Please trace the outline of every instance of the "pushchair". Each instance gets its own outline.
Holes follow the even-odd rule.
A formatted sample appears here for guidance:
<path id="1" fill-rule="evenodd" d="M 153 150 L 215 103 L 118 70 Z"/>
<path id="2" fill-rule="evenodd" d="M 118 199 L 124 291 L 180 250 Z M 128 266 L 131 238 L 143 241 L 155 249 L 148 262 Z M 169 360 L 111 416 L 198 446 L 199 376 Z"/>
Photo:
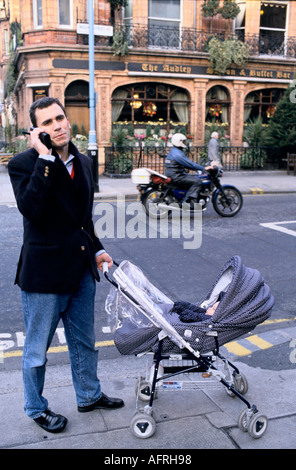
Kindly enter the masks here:
<path id="1" fill-rule="evenodd" d="M 108 294 L 105 307 L 108 314 L 109 325 L 114 333 L 114 342 L 121 355 L 140 355 L 147 354 L 153 357 L 152 364 L 148 365 L 145 376 L 138 378 L 136 389 L 136 410 L 130 424 L 131 431 L 136 437 L 144 439 L 152 436 L 157 428 L 153 408 L 153 402 L 159 392 L 163 391 L 217 388 L 225 388 L 228 395 L 238 397 L 246 406 L 239 415 L 238 426 L 242 431 L 247 432 L 255 439 L 262 437 L 267 428 L 268 420 L 266 416 L 260 413 L 255 405 L 251 405 L 244 396 L 248 389 L 247 379 L 238 369 L 222 355 L 219 349 L 222 345 L 250 331 L 270 316 L 274 300 L 259 271 L 245 266 L 239 256 L 234 256 L 224 266 L 206 297 L 196 305 L 206 308 L 216 303 L 221 291 L 224 294 L 213 316 L 209 316 L 203 321 L 186 323 L 182 322 L 178 314 L 174 312 L 174 302 L 152 284 L 145 276 L 142 270 L 128 261 L 124 261 L 116 268 L 111 278 L 105 264 L 104 275 L 112 285 Z M 147 403 L 142 410 L 138 405 L 139 400 Z"/>

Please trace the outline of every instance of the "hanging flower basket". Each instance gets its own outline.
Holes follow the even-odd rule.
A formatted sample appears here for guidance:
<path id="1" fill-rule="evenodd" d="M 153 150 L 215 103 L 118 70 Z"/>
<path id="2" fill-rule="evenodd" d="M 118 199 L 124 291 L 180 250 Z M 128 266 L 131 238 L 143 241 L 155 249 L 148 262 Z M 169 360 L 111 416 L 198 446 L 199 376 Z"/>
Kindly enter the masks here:
<path id="1" fill-rule="evenodd" d="M 276 106 L 274 105 L 272 105 L 268 107 L 266 112 L 267 118 L 272 118 L 275 112 L 276 108 Z"/>
<path id="2" fill-rule="evenodd" d="M 151 116 L 155 115 L 157 110 L 157 106 L 153 103 L 151 102 L 147 102 L 143 107 L 143 115 Z"/>
<path id="3" fill-rule="evenodd" d="M 220 104 L 217 104 L 210 106 L 209 110 L 209 114 L 212 116 L 218 117 L 221 113 L 222 115 L 222 106 Z"/>

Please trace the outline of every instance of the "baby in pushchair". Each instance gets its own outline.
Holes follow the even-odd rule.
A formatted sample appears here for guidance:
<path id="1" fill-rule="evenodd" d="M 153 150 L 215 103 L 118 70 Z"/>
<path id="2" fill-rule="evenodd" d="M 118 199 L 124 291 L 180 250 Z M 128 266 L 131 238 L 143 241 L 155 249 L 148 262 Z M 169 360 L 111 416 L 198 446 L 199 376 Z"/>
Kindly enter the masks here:
<path id="1" fill-rule="evenodd" d="M 202 321 L 207 319 L 207 315 L 212 316 L 215 312 L 219 304 L 225 293 L 226 292 L 220 292 L 217 302 L 215 302 L 213 306 L 209 307 L 206 309 L 194 304 L 188 302 L 182 301 L 178 301 L 173 304 L 172 310 L 178 314 L 181 321 L 187 323 Z"/>
<path id="2" fill-rule="evenodd" d="M 183 379 L 178 382 L 180 390 L 188 374 L 192 382 L 192 373 L 203 374 L 218 380 L 226 389 L 228 394 L 237 396 L 248 406 L 240 415 L 238 425 L 244 431 L 248 431 L 252 437 L 259 438 L 265 433 L 267 426 L 267 418 L 259 413 L 255 405 L 251 405 L 243 396 L 248 388 L 247 380 L 234 365 L 222 356 L 219 350 L 220 346 L 250 331 L 270 316 L 274 300 L 259 271 L 245 266 L 239 256 L 234 256 L 224 266 L 205 299 L 194 304 L 178 300 L 174 302 L 152 284 L 138 267 L 126 260 L 113 272 L 113 279 L 105 272 L 106 278 L 113 284 L 106 301 L 106 310 L 109 315 L 109 323 L 114 333 L 114 342 L 120 353 L 124 355 L 132 354 L 136 355 L 153 353 L 153 373 L 147 373 L 146 380 L 140 378 L 138 382 L 137 398 L 150 403 L 132 418 L 131 429 L 135 437 L 146 438 L 154 434 L 156 423 L 151 410 L 156 391 L 165 390 L 170 376 L 170 366 L 163 368 L 161 362 L 177 356 L 181 357 L 186 367 L 172 367 L 174 377 L 179 373 Z M 215 365 L 217 357 L 224 364 L 222 373 Z"/>

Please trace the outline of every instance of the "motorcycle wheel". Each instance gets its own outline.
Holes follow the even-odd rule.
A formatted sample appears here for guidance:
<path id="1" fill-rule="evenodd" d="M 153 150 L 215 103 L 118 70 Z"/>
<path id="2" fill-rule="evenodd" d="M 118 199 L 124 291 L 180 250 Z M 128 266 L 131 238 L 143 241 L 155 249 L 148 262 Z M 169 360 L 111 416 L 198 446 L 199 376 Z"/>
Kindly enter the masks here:
<path id="1" fill-rule="evenodd" d="M 223 187 L 223 192 L 220 190 L 217 195 L 213 202 L 214 209 L 220 216 L 225 217 L 232 217 L 238 213 L 241 209 L 243 204 L 243 198 L 241 192 L 237 188 L 231 187 Z"/>
<path id="2" fill-rule="evenodd" d="M 163 207 L 159 208 L 157 203 L 161 202 L 161 204 L 166 204 L 168 205 L 172 203 L 172 196 L 169 195 L 163 198 L 163 192 L 159 190 L 153 189 L 148 191 L 144 198 L 142 202 L 147 215 L 152 218 L 161 219 L 165 217 L 169 214 L 170 210 Z"/>

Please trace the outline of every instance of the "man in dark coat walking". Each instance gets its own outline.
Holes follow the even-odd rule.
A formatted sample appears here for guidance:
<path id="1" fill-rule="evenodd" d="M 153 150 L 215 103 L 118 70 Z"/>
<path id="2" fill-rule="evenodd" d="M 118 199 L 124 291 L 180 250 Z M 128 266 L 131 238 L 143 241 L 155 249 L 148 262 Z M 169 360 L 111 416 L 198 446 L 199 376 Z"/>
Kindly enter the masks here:
<path id="1" fill-rule="evenodd" d="M 47 400 L 43 395 L 46 355 L 60 318 L 63 322 L 70 356 L 73 384 L 75 389 L 78 411 L 83 412 L 101 408 L 117 408 L 124 405 L 122 399 L 110 398 L 102 392 L 97 373 L 97 360 L 98 353 L 95 349 L 94 316 L 95 281 L 99 281 L 98 269 L 102 270 L 103 263 L 107 262 L 110 268 L 112 264 L 112 258 L 106 253 L 102 244 L 95 234 L 92 218 L 93 195 L 92 162 L 88 157 L 79 153 L 77 149 L 70 140 L 71 127 L 64 108 L 57 99 L 45 97 L 34 102 L 30 109 L 30 115 L 33 126 L 31 133 L 32 148 L 12 158 L 8 166 L 9 173 L 18 207 L 23 216 L 24 230 L 23 244 L 18 264 L 15 283 L 20 285 L 26 334 L 22 363 L 25 403 L 25 411 L 36 423 L 48 432 L 61 432 L 67 424 L 66 418 L 49 410 Z M 41 133 L 48 133 L 49 144 L 45 144 Z"/>

